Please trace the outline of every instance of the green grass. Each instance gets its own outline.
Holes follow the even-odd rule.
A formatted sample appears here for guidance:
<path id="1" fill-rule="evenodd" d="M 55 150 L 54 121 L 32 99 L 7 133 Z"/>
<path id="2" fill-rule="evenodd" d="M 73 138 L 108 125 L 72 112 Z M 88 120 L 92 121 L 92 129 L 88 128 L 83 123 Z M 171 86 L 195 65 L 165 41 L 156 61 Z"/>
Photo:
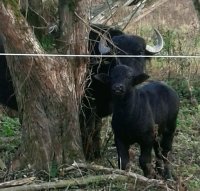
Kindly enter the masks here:
<path id="1" fill-rule="evenodd" d="M 55 45 L 55 43 L 53 37 L 50 35 L 44 35 L 41 40 L 41 42 L 40 42 L 45 51 L 48 51 L 46 52 L 53 50 Z"/>
<path id="2" fill-rule="evenodd" d="M 7 116 L 3 115 L 4 116 L 0 116 L 0 159 L 5 162 L 5 163 L 9 161 L 10 158 L 15 154 L 16 150 L 20 144 L 21 138 L 20 140 L 21 135 L 20 126 L 21 128 L 18 118 L 11 118 Z"/>
<path id="3" fill-rule="evenodd" d="M 176 170 L 176 175 L 180 177 L 182 177 L 183 180 L 187 180 L 188 189 L 191 190 L 199 190 L 200 188 L 200 151 L 199 147 L 200 143 L 200 131 L 199 127 L 200 117 L 200 110 L 198 105 L 198 107 L 194 107 L 190 105 L 183 105 L 180 110 L 178 120 L 177 134 L 175 140 L 173 153 L 174 153 L 174 162 L 176 166 L 175 168 Z"/>

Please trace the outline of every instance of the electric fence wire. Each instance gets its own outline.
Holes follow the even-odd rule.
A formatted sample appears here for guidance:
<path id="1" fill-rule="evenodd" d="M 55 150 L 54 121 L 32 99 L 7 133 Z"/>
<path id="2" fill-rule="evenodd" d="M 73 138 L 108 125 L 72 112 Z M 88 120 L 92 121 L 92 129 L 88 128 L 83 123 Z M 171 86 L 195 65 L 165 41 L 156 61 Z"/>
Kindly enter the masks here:
<path id="1" fill-rule="evenodd" d="M 89 57 L 98 58 L 98 57 L 103 58 L 113 58 L 117 57 L 124 58 L 131 58 L 136 57 L 143 58 L 147 57 L 148 58 L 200 58 L 200 55 L 94 55 L 84 54 L 76 55 L 72 54 L 68 55 L 64 54 L 35 54 L 17 53 L 0 53 L 0 56 L 23 56 L 40 57 L 38 56 L 47 57 L 85 57 L 85 58 Z"/>

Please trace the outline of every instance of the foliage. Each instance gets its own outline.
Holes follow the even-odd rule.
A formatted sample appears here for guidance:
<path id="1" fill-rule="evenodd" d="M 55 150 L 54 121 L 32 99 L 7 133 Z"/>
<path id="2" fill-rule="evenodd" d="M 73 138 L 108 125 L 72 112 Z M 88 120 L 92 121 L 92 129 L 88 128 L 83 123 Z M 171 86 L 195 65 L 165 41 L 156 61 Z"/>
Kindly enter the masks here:
<path id="1" fill-rule="evenodd" d="M 11 118 L 5 115 L 1 116 L 0 117 L 0 169 L 5 165 L 1 165 L 1 160 L 7 162 L 12 158 L 17 149 L 20 144 L 20 135 L 21 137 L 20 125 L 19 120 L 16 118 Z M 0 180 L 2 175 L 0 172 Z"/>
<path id="2" fill-rule="evenodd" d="M 50 51 L 54 49 L 54 38 L 50 35 L 43 35 L 40 44 L 41 42 L 41 44 L 45 51 Z"/>
<path id="3" fill-rule="evenodd" d="M 200 102 L 200 90 L 199 79 L 200 75 L 199 68 L 200 70 L 199 64 L 199 60 L 194 58 L 186 58 L 160 58 L 152 59 L 152 63 L 147 65 L 147 69 L 152 77 L 152 79 L 156 79 L 166 81 L 169 85 L 173 86 L 178 93 L 181 99 L 185 101 L 188 100 L 191 102 Z M 190 33 L 183 31 L 178 30 L 174 30 L 162 28 L 160 30 L 165 42 L 164 47 L 160 54 L 163 55 L 180 55 L 178 56 L 185 55 L 196 55 L 200 50 L 200 41 L 199 32 L 193 31 Z M 146 29 L 142 30 L 143 35 L 148 34 Z"/>
<path id="4" fill-rule="evenodd" d="M 174 151 L 173 151 L 176 158 L 174 158 L 176 173 L 177 175 L 182 177 L 184 179 L 188 179 L 188 189 L 191 190 L 197 190 L 200 186 L 200 175 L 199 171 L 200 167 L 200 151 L 199 147 L 200 133 L 199 129 L 200 115 L 200 105 L 197 106 L 199 107 L 193 107 L 193 106 L 189 104 L 185 104 L 181 106 L 181 109 L 179 114 L 178 127 L 177 135 L 175 140 Z"/>
<path id="5" fill-rule="evenodd" d="M 20 13 L 19 2 L 16 0 L 3 0 L 4 5 L 7 6 L 9 5 L 12 6 L 15 14 L 16 18 L 19 18 L 21 16 Z"/>
<path id="6" fill-rule="evenodd" d="M 54 178 L 58 176 L 58 165 L 56 161 L 54 161 L 56 160 L 52 161 L 50 167 L 51 165 L 50 172 L 50 177 Z"/>
<path id="7" fill-rule="evenodd" d="M 7 7 L 8 4 L 13 6 L 14 7 L 18 7 L 18 1 L 16 0 L 3 0 L 4 3 Z"/>
<path id="8" fill-rule="evenodd" d="M 20 124 L 18 118 L 11 118 L 7 116 L 2 116 L 0 123 L 0 133 L 2 137 L 7 137 L 14 136 L 18 134 L 19 134 L 20 126 Z"/>

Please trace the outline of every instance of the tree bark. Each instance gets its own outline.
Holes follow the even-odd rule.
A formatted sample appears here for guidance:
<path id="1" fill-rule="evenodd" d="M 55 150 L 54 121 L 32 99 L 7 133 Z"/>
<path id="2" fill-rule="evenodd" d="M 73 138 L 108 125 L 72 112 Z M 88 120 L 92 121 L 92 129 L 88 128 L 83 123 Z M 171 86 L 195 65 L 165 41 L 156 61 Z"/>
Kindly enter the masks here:
<path id="1" fill-rule="evenodd" d="M 22 143 L 20 150 L 20 160 L 19 167 L 22 168 L 28 165 L 35 169 L 51 169 L 53 163 L 58 165 L 84 159 L 81 136 L 79 125 L 79 107 L 83 84 L 86 65 L 85 60 L 77 59 L 64 59 L 60 58 L 39 56 L 35 57 L 11 56 L 7 56 L 8 65 L 10 70 L 16 93 L 22 127 Z M 6 4 L 0 1 L 0 21 L 1 19 L 0 31 L 6 39 L 5 43 L 7 52 L 22 53 L 28 53 L 43 54 L 44 52 L 37 41 L 31 29 L 16 7 L 19 5 Z M 83 40 L 86 30 L 82 31 L 81 22 L 76 19 L 76 24 L 73 25 L 73 29 L 69 36 L 67 43 L 74 42 L 68 48 L 69 52 L 76 54 L 85 53 L 86 49 Z M 76 9 L 84 16 L 80 5 L 86 3 L 82 1 L 78 1 Z M 83 45 L 79 46 L 81 41 Z"/>

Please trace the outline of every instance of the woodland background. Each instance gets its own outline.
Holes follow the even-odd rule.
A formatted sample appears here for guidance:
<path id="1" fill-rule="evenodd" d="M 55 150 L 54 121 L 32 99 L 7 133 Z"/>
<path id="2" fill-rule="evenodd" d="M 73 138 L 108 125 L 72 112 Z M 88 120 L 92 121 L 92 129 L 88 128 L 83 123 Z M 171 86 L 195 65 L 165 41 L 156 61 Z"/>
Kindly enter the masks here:
<path id="1" fill-rule="evenodd" d="M 153 58 L 151 62 L 147 66 L 147 70 L 152 79 L 158 79 L 166 82 L 176 89 L 181 99 L 181 109 L 179 114 L 177 132 L 175 138 L 171 161 L 176 178 L 174 182 L 163 183 L 157 182 L 152 182 L 148 183 L 139 178 L 134 180 L 129 177 L 122 173 L 112 169 L 117 169 L 117 156 L 115 148 L 113 145 L 113 137 L 110 125 L 110 118 L 104 119 L 104 125 L 101 132 L 102 140 L 102 151 L 103 156 L 101 160 L 92 162 L 101 166 L 83 165 L 75 163 L 72 165 L 66 165 L 62 168 L 55 165 L 48 171 L 34 171 L 27 169 L 11 172 L 6 169 L 8 159 L 12 158 L 15 152 L 21 143 L 21 126 L 19 122 L 18 115 L 13 111 L 1 106 L 0 115 L 0 179 L 2 183 L 0 186 L 5 187 L 6 182 L 12 180 L 16 180 L 13 184 L 21 185 L 21 180 L 24 180 L 25 184 L 31 183 L 35 185 L 43 184 L 43 190 L 50 190 L 48 182 L 55 183 L 52 190 L 153 190 L 177 190 L 181 191 L 190 190 L 200 190 L 200 151 L 199 147 L 200 141 L 200 64 L 199 66 L 200 58 Z M 130 21 L 127 16 L 132 14 L 135 9 L 133 6 L 129 7 L 118 6 L 114 15 L 107 20 L 109 14 L 112 6 L 103 0 L 92 2 L 93 10 L 92 15 L 99 15 L 95 18 L 91 18 L 93 22 L 110 25 L 117 25 L 122 28 L 129 34 L 136 34 L 144 37 L 148 42 L 152 38 L 153 28 L 158 28 L 164 38 L 165 43 L 163 51 L 159 55 L 199 55 L 200 51 L 199 19 L 198 6 L 195 9 L 195 1 L 189 0 L 159 0 L 147 1 L 136 14 L 132 15 Z M 40 42 L 45 50 L 50 53 L 55 53 L 54 40 L 46 33 L 48 35 L 41 35 Z M 43 1 L 44 10 L 47 11 L 51 10 L 51 12 L 45 12 L 46 16 L 44 20 L 52 26 L 55 24 L 55 11 L 47 1 Z M 137 146 L 133 149 L 136 154 L 130 171 L 141 175 L 142 173 L 138 166 L 138 150 Z M 16 189 L 22 190 L 22 187 L 11 187 L 10 191 Z M 34 187 L 26 187 L 23 189 L 34 190 Z M 105 11 L 102 18 L 100 13 L 106 9 L 110 11 Z M 116 173 L 112 179 L 108 177 Z M 57 180 L 66 180 L 66 182 L 60 182 Z M 7 190 L 3 187 L 2 190 Z"/>

